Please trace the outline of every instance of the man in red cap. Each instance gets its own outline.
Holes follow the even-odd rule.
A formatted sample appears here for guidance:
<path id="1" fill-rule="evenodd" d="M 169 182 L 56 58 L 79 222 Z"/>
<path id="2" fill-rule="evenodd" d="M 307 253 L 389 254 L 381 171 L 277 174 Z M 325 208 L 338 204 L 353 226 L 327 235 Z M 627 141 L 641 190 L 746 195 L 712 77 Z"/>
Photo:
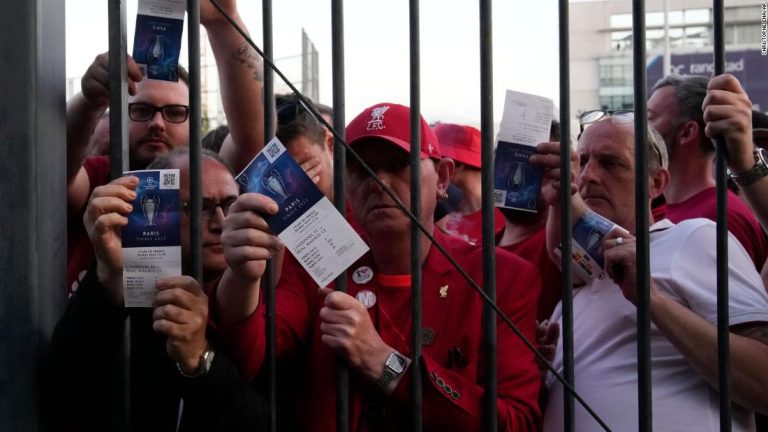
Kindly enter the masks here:
<path id="1" fill-rule="evenodd" d="M 440 144 L 442 155 L 453 160 L 456 168 L 451 182 L 463 192 L 462 198 L 456 209 L 448 214 L 445 224 L 445 230 L 449 233 L 463 238 L 471 243 L 479 245 L 482 241 L 481 182 L 481 146 L 480 131 L 474 127 L 463 125 L 447 123 L 439 123 L 434 128 L 434 132 Z M 505 222 L 502 214 L 496 209 L 495 214 L 495 234 L 499 235 L 504 229 Z"/>
<path id="2" fill-rule="evenodd" d="M 406 430 L 410 418 L 411 324 L 410 220 L 376 182 L 366 174 L 358 161 L 349 156 L 347 166 L 350 207 L 371 250 L 348 270 L 348 293 L 318 287 L 302 268 L 283 272 L 277 288 L 277 359 L 298 358 L 303 367 L 298 369 L 304 388 L 295 400 L 294 413 L 304 430 L 335 431 L 335 364 L 340 358 L 350 366 L 350 425 L 352 430 Z M 481 327 L 482 299 L 426 238 L 422 236 L 420 258 L 423 274 L 423 353 L 421 358 L 423 394 L 423 423 L 427 430 L 480 430 L 482 422 L 483 337 Z M 223 343 L 228 346 L 246 379 L 256 376 L 262 367 L 266 348 L 264 308 L 260 300 L 259 283 L 267 258 L 280 248 L 280 241 L 270 233 L 261 215 L 277 211 L 275 202 L 260 194 L 244 194 L 233 205 L 221 236 L 229 266 L 216 293 L 218 326 Z M 365 110 L 350 123 L 345 131 L 350 146 L 407 207 L 410 202 L 409 131 L 410 108 L 382 102 Z M 498 408 L 499 430 L 534 431 L 539 425 L 538 391 L 539 377 L 532 354 L 502 320 L 498 320 Z M 482 252 L 478 247 L 434 230 L 433 215 L 436 202 L 446 191 L 453 169 L 453 162 L 442 157 L 437 140 L 425 121 L 421 118 L 421 223 L 465 268 L 470 276 L 482 286 Z M 513 255 L 497 249 L 497 303 L 528 338 L 532 338 L 540 280 L 537 268 Z"/>

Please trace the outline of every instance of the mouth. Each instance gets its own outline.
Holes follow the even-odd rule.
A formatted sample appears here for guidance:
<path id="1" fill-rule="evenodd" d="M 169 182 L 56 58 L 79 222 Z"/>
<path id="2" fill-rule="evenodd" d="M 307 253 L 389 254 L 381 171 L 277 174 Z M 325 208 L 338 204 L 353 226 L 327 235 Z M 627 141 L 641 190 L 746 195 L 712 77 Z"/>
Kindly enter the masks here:
<path id="1" fill-rule="evenodd" d="M 166 149 L 170 147 L 168 142 L 164 139 L 160 138 L 147 138 L 142 140 L 138 143 L 142 146 L 150 150 L 161 150 Z"/>

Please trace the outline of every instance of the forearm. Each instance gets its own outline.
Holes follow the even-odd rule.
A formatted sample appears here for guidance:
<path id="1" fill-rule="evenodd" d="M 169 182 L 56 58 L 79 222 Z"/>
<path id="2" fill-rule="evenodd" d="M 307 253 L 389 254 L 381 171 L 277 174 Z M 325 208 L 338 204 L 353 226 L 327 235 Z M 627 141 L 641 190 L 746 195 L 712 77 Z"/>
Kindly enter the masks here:
<path id="1" fill-rule="evenodd" d="M 768 232 L 768 177 L 763 177 L 751 185 L 741 188 L 744 197 L 764 230 Z"/>
<path id="2" fill-rule="evenodd" d="M 261 277 L 255 280 L 241 276 L 231 269 L 227 268 L 222 276 L 216 291 L 215 313 L 217 323 L 225 327 L 233 326 L 243 322 L 255 311 L 259 304 L 260 298 L 260 285 Z"/>
<path id="3" fill-rule="evenodd" d="M 97 123 L 106 110 L 106 107 L 98 107 L 94 106 L 84 98 L 83 93 L 77 93 L 67 104 L 66 120 L 67 128 L 67 184 L 70 184 L 78 172 L 85 158 L 88 144 Z"/>
<path id="4" fill-rule="evenodd" d="M 718 371 L 717 328 L 687 308 L 655 289 L 651 290 L 651 315 L 654 323 L 664 335 L 689 362 L 694 369 L 714 388 L 718 389 Z M 758 341 L 731 333 L 730 337 L 731 373 L 731 385 L 732 399 L 738 404 L 757 411 L 768 412 L 768 397 L 764 390 L 768 385 L 768 374 L 764 366 L 765 359 L 768 358 L 768 346 Z"/>
<path id="5" fill-rule="evenodd" d="M 217 22 L 206 27 L 208 36 L 217 65 L 223 106 L 232 139 L 231 144 L 226 142 L 221 150 L 221 156 L 236 172 L 240 170 L 263 148 L 264 142 L 263 76 L 264 72 L 262 59 L 235 29 L 227 22 Z M 232 18 L 244 30 L 245 26 L 239 14 L 235 13 Z"/>

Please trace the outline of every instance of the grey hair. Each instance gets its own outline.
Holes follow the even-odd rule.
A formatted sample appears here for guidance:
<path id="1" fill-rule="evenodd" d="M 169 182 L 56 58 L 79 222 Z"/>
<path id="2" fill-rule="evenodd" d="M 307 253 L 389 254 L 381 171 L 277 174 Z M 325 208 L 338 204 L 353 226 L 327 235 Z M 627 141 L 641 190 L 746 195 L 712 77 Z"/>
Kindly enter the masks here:
<path id="1" fill-rule="evenodd" d="M 700 135 L 699 147 L 702 152 L 707 153 L 714 153 L 714 147 L 710 139 L 705 135 L 704 131 L 706 126 L 703 117 L 702 105 L 707 93 L 707 89 L 709 78 L 702 76 L 670 74 L 657 81 L 653 87 L 652 92 L 664 87 L 670 86 L 674 89 L 676 97 L 678 110 L 678 115 L 674 123 L 676 128 L 688 121 L 695 121 L 699 127 Z"/>
<path id="2" fill-rule="evenodd" d="M 156 170 L 163 169 L 171 169 L 175 160 L 183 157 L 184 158 L 189 159 L 190 147 L 184 146 L 175 149 L 156 158 L 147 168 Z M 228 169 L 232 174 L 232 169 L 228 166 L 218 154 L 208 149 L 202 148 L 201 151 L 201 157 L 212 159 L 220 163 Z"/>

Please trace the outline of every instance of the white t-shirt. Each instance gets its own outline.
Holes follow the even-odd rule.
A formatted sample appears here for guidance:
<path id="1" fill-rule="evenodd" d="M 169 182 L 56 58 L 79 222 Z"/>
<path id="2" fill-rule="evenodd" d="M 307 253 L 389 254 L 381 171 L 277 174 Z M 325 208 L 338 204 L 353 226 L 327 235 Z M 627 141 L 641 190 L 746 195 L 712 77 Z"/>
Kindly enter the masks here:
<path id="1" fill-rule="evenodd" d="M 576 390 L 613 431 L 634 431 L 638 430 L 636 307 L 624 298 L 618 286 L 606 277 L 574 291 L 574 365 Z M 690 219 L 675 225 L 665 219 L 651 226 L 650 242 L 651 276 L 662 291 L 716 326 L 716 230 L 714 222 L 704 219 Z M 698 432 L 719 431 L 718 393 L 706 383 L 656 327 L 651 325 L 651 343 L 653 419 L 654 430 L 665 431 Z M 738 241 L 729 233 L 729 255 L 730 325 L 759 321 L 768 322 L 768 297 L 751 260 Z M 549 392 L 544 415 L 544 432 L 563 432 L 563 385 L 549 373 L 546 384 Z M 755 430 L 753 413 L 741 407 L 733 405 L 733 432 Z M 576 432 L 603 430 L 576 401 Z M 562 373 L 562 344 L 560 340 L 553 366 Z M 553 312 L 552 320 L 561 321 L 561 304 Z"/>

